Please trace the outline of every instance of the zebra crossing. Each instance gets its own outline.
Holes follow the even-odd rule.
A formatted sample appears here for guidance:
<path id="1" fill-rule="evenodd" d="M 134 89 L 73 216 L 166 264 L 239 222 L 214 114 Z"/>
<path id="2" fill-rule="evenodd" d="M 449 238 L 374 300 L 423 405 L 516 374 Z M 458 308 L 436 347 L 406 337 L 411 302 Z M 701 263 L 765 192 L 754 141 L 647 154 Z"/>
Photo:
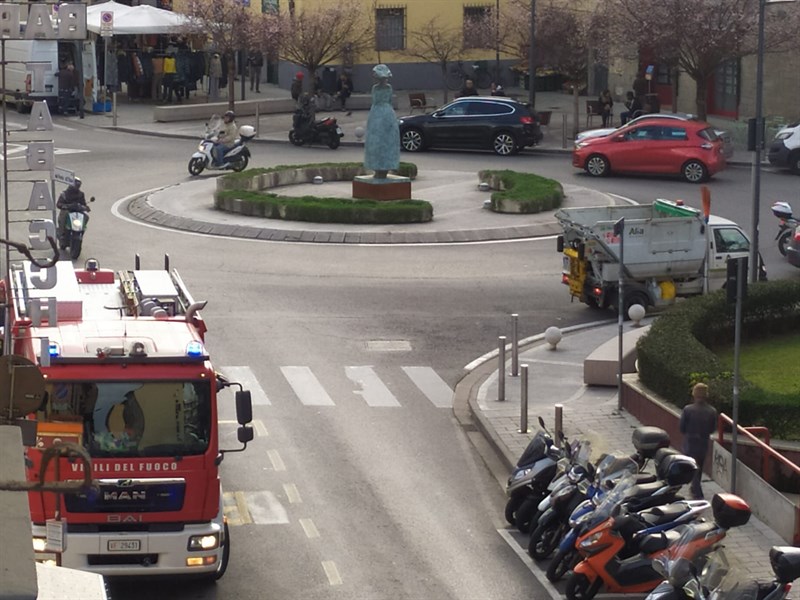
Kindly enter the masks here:
<path id="1" fill-rule="evenodd" d="M 279 385 L 288 384 L 292 397 L 288 399 L 309 407 L 335 406 L 344 399 L 329 390 L 334 389 L 340 390 L 349 387 L 352 393 L 347 395 L 347 402 L 354 398 L 361 399 L 367 406 L 375 408 L 399 408 L 410 403 L 412 394 L 402 394 L 396 390 L 407 386 L 413 390 L 413 396 L 421 396 L 437 408 L 452 408 L 453 390 L 431 366 L 410 366 L 392 367 L 380 373 L 372 366 L 343 366 L 336 369 L 333 381 L 329 372 L 319 378 L 309 366 L 290 365 L 278 367 L 278 371 L 284 379 L 280 382 L 273 382 L 269 393 L 263 389 L 261 383 L 249 366 L 226 366 L 219 369 L 226 378 L 240 383 L 251 392 L 253 406 L 270 406 L 279 401 L 285 402 L 287 393 L 277 391 Z"/>

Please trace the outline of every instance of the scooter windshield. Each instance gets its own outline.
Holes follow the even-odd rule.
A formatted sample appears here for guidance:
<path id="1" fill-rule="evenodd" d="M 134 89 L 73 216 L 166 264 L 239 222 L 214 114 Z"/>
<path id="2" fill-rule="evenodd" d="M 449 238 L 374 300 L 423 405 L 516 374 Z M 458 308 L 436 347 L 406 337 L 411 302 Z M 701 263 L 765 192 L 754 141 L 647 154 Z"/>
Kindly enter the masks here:
<path id="1" fill-rule="evenodd" d="M 613 454 L 609 454 L 597 465 L 595 480 L 602 486 L 607 489 L 615 487 L 617 483 L 626 477 L 634 475 L 638 472 L 638 466 L 634 460 L 628 456 L 621 456 Z"/>
<path id="2" fill-rule="evenodd" d="M 614 509 L 624 498 L 628 490 L 636 485 L 636 480 L 633 474 L 629 474 L 618 481 L 614 486 L 604 497 L 593 513 L 593 521 L 598 522 L 606 519 L 610 517 Z"/>

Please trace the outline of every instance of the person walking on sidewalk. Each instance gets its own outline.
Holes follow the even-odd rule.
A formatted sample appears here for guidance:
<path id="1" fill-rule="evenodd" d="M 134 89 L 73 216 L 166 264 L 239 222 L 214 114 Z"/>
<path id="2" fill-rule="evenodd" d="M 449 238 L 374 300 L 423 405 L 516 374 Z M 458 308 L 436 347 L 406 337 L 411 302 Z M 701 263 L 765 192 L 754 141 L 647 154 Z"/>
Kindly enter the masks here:
<path id="1" fill-rule="evenodd" d="M 717 423 L 717 410 L 708 403 L 708 386 L 703 383 L 697 383 L 692 390 L 692 403 L 686 405 L 683 409 L 680 420 L 680 431 L 683 435 L 683 452 L 695 460 L 698 468 L 690 485 L 690 491 L 693 499 L 703 499 L 703 494 L 701 483 L 703 468 L 709 445 L 709 436 L 715 431 Z"/>
<path id="2" fill-rule="evenodd" d="M 259 51 L 251 51 L 248 57 L 248 61 L 250 81 L 250 91 L 253 92 L 260 93 L 260 76 L 263 65 L 263 54 Z"/>

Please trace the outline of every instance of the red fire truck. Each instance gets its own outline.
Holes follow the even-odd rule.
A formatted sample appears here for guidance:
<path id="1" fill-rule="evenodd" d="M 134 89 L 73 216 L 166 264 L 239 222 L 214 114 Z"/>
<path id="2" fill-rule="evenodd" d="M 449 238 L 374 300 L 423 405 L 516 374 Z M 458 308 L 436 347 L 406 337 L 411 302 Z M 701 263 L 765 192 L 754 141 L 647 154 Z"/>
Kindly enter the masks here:
<path id="1" fill-rule="evenodd" d="M 82 270 L 63 260 L 45 271 L 26 261 L 11 267 L 6 285 L 8 353 L 20 355 L 41 369 L 46 387 L 36 414 L 36 445 L 27 449 L 27 479 L 37 480 L 44 450 L 57 441 L 78 443 L 89 453 L 95 488 L 77 494 L 29 493 L 34 549 L 47 559 L 46 521 L 66 521 L 65 546 L 60 556 L 60 565 L 112 576 L 190 574 L 213 580 L 221 577 L 227 567 L 230 545 L 218 469 L 225 452 L 241 451 L 253 439 L 251 394 L 214 371 L 204 344 L 205 324 L 199 312 L 207 303 L 194 300 L 175 269 L 170 271 L 167 259 L 163 270 L 140 270 L 137 257 L 135 270 L 115 272 L 101 267 L 91 258 Z M 235 398 L 240 448 L 220 451 L 218 439 L 218 392 L 233 385 L 238 387 Z M 83 479 L 83 463 L 62 458 L 56 467 L 50 462 L 48 479 Z"/>

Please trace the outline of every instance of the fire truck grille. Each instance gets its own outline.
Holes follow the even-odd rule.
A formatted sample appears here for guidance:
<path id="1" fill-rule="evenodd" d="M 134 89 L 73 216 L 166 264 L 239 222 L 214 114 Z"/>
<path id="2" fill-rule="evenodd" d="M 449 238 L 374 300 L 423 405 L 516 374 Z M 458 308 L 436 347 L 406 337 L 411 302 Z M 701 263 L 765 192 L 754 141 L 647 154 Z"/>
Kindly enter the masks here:
<path id="1" fill-rule="evenodd" d="M 98 482 L 98 489 L 65 496 L 64 501 L 68 511 L 74 513 L 110 513 L 131 512 L 135 513 L 180 511 L 183 506 L 186 486 L 184 479 L 177 478 L 173 479 L 134 479 L 102 480 Z"/>

